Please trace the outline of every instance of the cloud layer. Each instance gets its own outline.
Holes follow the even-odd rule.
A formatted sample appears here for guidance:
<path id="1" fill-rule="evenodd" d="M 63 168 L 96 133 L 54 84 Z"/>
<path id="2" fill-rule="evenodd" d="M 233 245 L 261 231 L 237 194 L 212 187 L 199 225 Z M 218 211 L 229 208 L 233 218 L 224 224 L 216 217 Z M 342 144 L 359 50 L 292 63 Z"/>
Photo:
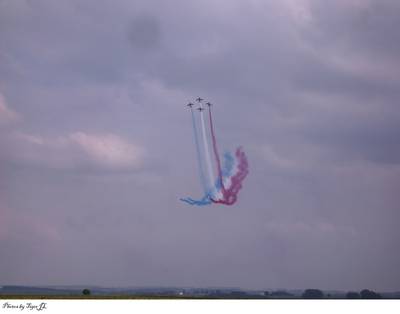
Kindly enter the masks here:
<path id="1" fill-rule="evenodd" d="M 124 170 L 137 169 L 142 165 L 143 159 L 143 148 L 132 144 L 118 136 L 111 134 L 88 134 L 84 132 L 76 132 L 63 136 L 50 138 L 22 133 L 17 133 L 11 134 L 8 138 L 8 147 L 12 147 L 9 152 L 13 156 L 7 156 L 15 161 L 43 167 L 50 167 L 56 169 L 72 169 L 76 168 L 82 170 L 82 167 L 97 168 L 97 172 L 102 169 L 107 170 Z"/>
<path id="2" fill-rule="evenodd" d="M 18 120 L 18 114 L 9 108 L 2 94 L 0 94 L 0 126 L 4 126 L 12 123 Z"/>
<path id="3" fill-rule="evenodd" d="M 400 254 L 397 248 L 399 211 L 400 153 L 398 142 L 400 134 L 399 86 L 400 42 L 397 31 L 399 4 L 392 0 L 344 1 L 291 0 L 279 1 L 136 1 L 120 0 L 110 3 L 96 1 L 0 0 L 0 170 L 0 211 L 7 219 L 0 221 L 0 251 L 7 252 L 0 261 L 0 284 L 59 284 L 227 286 L 257 288 L 398 289 Z M 179 197 L 202 191 L 196 180 L 194 145 L 191 141 L 190 116 L 183 106 L 198 95 L 213 101 L 217 136 L 222 149 L 231 149 L 237 143 L 242 143 L 252 170 L 239 203 L 230 209 L 196 211 L 179 203 Z"/>

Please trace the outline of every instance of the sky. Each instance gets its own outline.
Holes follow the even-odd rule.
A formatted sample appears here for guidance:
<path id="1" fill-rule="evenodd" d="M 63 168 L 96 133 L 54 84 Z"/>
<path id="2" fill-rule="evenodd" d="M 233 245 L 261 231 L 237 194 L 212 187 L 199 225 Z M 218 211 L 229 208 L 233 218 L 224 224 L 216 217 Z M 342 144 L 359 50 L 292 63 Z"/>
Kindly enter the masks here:
<path id="1" fill-rule="evenodd" d="M 254 0 L 133 0 L 104 1 L 0 0 L 0 285 L 97 285 L 109 287 L 147 286 L 234 287 L 252 289 L 321 289 L 394 291 L 400 289 L 399 221 L 400 217 L 400 111 L 398 100 L 400 93 L 400 2 L 395 0 L 288 0 L 276 1 Z M 221 151 L 231 151 L 241 144 L 249 160 L 249 172 L 235 206 L 192 207 L 178 200 L 183 196 L 200 197 L 201 193 L 189 112 L 185 105 L 199 96 L 212 102 L 216 133 Z"/>

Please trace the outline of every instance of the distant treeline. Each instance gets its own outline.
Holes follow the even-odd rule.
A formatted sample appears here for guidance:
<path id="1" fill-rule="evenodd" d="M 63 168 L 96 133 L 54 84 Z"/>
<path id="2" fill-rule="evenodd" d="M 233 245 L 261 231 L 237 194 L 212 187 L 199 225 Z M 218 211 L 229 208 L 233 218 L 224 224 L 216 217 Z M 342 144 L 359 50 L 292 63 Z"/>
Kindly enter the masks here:
<path id="1" fill-rule="evenodd" d="M 37 287 L 15 286 L 0 286 L 0 298 L 4 298 L 8 296 L 28 296 L 44 298 L 58 297 L 95 298 L 107 297 L 124 298 L 167 298 L 220 299 L 324 299 L 400 299 L 400 292 L 391 292 L 379 293 L 368 289 L 364 289 L 360 291 L 351 291 L 347 292 L 339 291 L 324 291 L 317 289 L 295 290 L 273 290 L 269 291 L 257 290 L 246 290 L 238 288 L 181 288 L 177 287 L 129 288 L 73 287 Z"/>
<path id="2" fill-rule="evenodd" d="M 382 295 L 373 291 L 366 289 L 359 291 L 361 292 L 349 291 L 345 295 L 325 293 L 321 290 L 317 289 L 307 289 L 301 294 L 301 298 L 306 299 L 312 299 L 335 298 L 342 298 L 344 297 L 348 299 L 381 299 Z M 276 298 L 292 298 L 296 297 L 295 295 L 290 293 L 286 291 L 277 291 L 271 292 L 265 291 L 264 293 L 265 297 Z"/>

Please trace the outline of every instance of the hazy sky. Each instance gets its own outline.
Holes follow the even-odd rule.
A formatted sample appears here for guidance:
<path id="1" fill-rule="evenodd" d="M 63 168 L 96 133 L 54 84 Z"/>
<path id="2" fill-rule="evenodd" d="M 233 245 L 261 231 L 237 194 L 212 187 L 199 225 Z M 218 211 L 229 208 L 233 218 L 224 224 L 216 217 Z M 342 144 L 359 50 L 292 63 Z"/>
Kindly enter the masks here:
<path id="1" fill-rule="evenodd" d="M 0 0 L 0 284 L 49 285 L 160 286 L 230 286 L 246 288 L 294 288 L 399 290 L 400 286 L 400 221 L 400 107 L 400 2 L 396 0 L 319 0 L 203 0 L 199 1 L 99 0 Z M 242 144 L 249 160 L 250 172 L 235 206 L 192 207 L 179 201 L 180 196 L 201 197 L 189 111 L 184 104 L 199 96 L 213 102 L 217 136 L 221 150 L 231 150 Z"/>

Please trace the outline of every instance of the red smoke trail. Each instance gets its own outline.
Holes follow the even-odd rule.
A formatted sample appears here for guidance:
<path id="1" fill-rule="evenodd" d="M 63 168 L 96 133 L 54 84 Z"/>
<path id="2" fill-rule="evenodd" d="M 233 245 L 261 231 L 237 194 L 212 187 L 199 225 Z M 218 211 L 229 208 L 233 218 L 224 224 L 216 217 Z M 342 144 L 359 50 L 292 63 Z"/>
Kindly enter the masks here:
<path id="1" fill-rule="evenodd" d="M 213 145 L 213 149 L 216 161 L 218 173 L 218 175 L 221 191 L 223 195 L 224 199 L 225 197 L 225 192 L 226 192 L 225 188 L 223 184 L 223 178 L 222 173 L 221 164 L 218 152 L 216 139 L 214 129 L 213 123 L 211 110 L 211 106 L 209 106 L 209 119 L 211 131 Z"/>
<path id="2" fill-rule="evenodd" d="M 237 199 L 237 195 L 239 191 L 242 187 L 242 183 L 244 179 L 247 175 L 249 171 L 248 170 L 248 163 L 247 158 L 241 147 L 237 148 L 235 155 L 238 161 L 238 171 L 231 179 L 232 185 L 225 191 L 223 200 L 216 200 L 210 199 L 215 203 L 223 204 L 227 205 L 231 205 L 235 203 Z"/>

